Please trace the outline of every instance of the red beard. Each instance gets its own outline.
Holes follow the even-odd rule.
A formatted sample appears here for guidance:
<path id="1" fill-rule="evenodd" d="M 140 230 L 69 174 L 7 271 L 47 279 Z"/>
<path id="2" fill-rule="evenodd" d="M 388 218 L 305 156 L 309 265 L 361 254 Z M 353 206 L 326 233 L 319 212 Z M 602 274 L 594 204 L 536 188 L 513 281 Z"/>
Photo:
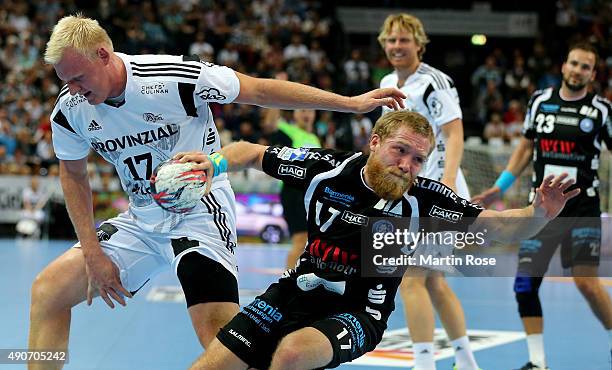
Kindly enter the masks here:
<path id="1" fill-rule="evenodd" d="M 409 190 L 412 185 L 414 178 L 409 174 L 403 172 L 397 167 L 387 167 L 386 169 L 384 165 L 376 156 L 373 152 L 368 159 L 367 165 L 365 169 L 370 185 L 376 194 L 382 198 L 388 200 L 396 200 L 401 198 L 405 192 Z"/>

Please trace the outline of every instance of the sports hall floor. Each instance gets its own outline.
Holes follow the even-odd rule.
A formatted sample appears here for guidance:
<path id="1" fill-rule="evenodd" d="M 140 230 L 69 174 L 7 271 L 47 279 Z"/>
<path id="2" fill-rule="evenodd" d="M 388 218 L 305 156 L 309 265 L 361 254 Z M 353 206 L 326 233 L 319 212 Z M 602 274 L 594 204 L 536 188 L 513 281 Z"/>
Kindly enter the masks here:
<path id="1" fill-rule="evenodd" d="M 109 309 L 99 298 L 91 307 L 81 304 L 73 310 L 73 329 L 70 342 L 70 360 L 64 369 L 89 370 L 173 370 L 186 369 L 201 351 L 188 317 L 177 280 L 170 272 L 164 272 L 152 281 L 124 308 Z M 522 340 L 521 325 L 513 298 L 511 278 L 449 278 L 449 282 L 462 301 L 475 353 L 481 367 L 486 370 L 511 369 L 521 366 L 527 359 L 526 343 Z M 541 290 L 546 320 L 545 342 L 549 365 L 554 370 L 588 370 L 611 369 L 607 336 L 572 283 L 563 279 L 545 280 Z M 72 242 L 16 240 L 0 239 L 0 349 L 24 349 L 27 344 L 29 293 L 31 283 L 37 273 L 50 261 L 69 247 Z M 247 303 L 265 287 L 279 276 L 286 252 L 286 248 L 242 245 L 237 251 L 241 273 L 241 303 Z M 370 370 L 384 368 L 409 368 L 411 356 L 407 341 L 407 333 L 401 309 L 401 302 L 397 300 L 398 309 L 391 316 L 388 333 L 379 349 L 368 355 L 359 363 L 340 366 L 344 370 Z M 437 328 L 438 369 L 452 369 L 452 350 L 446 346 L 445 334 Z M 0 370 L 25 369 L 25 365 L 1 364 Z M 605 280 L 606 286 L 612 286 L 612 280 Z"/>

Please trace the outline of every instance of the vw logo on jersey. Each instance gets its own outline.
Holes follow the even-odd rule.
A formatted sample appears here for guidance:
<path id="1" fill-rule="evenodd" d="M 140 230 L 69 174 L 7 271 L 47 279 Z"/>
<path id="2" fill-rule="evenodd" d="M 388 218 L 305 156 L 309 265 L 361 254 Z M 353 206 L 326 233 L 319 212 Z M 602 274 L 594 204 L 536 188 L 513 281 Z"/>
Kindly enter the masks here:
<path id="1" fill-rule="evenodd" d="M 586 133 L 590 133 L 593 129 L 594 127 L 594 123 L 592 119 L 588 118 L 585 118 L 580 121 L 579 126 L 582 131 Z"/>
<path id="2" fill-rule="evenodd" d="M 394 225 L 389 221 L 387 220 L 379 220 L 372 225 L 372 232 L 375 233 L 384 233 L 382 234 L 389 233 L 393 233 L 395 229 Z"/>

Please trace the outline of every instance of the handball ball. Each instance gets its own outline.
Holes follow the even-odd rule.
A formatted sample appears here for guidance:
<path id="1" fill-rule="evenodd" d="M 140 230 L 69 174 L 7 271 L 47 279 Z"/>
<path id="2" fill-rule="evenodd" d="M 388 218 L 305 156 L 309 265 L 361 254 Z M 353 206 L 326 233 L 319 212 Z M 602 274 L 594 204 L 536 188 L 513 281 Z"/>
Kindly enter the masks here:
<path id="1" fill-rule="evenodd" d="M 183 213 L 188 212 L 193 209 L 204 195 L 206 188 L 206 181 L 207 179 L 205 171 L 192 169 L 196 164 L 192 162 L 183 163 L 175 160 L 170 160 L 162 163 L 155 168 L 150 180 L 152 195 L 154 200 L 161 208 L 174 213 Z"/>

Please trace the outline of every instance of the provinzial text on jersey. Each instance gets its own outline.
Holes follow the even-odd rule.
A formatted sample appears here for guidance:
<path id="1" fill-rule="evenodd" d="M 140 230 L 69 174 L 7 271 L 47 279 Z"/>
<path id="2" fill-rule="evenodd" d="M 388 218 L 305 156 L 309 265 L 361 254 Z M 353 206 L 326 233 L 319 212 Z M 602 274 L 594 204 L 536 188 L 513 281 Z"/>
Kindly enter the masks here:
<path id="1" fill-rule="evenodd" d="M 139 145 L 146 145 L 170 137 L 179 133 L 179 127 L 175 124 L 169 124 L 164 127 L 160 127 L 156 129 L 149 130 L 138 133 L 134 135 L 125 135 L 121 137 L 107 140 L 103 142 L 95 141 L 92 140 L 91 145 L 94 150 L 105 152 L 113 152 L 119 149 L 124 149 L 127 147 L 133 147 Z"/>

